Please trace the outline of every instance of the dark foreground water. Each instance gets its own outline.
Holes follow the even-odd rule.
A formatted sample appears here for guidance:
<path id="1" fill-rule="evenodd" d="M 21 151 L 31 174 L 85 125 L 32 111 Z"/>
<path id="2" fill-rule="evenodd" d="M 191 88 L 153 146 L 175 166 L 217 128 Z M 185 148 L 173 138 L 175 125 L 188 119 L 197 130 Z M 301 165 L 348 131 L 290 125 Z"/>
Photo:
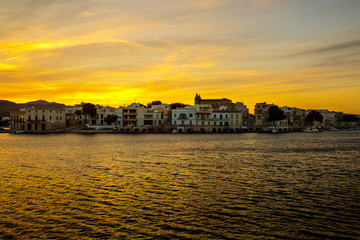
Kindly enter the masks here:
<path id="1" fill-rule="evenodd" d="M 54 135 L 20 135 L 0 134 L 0 239 L 296 239 L 360 239 L 360 131 L 342 132 L 270 134 L 158 135 L 78 135 L 74 134 Z"/>

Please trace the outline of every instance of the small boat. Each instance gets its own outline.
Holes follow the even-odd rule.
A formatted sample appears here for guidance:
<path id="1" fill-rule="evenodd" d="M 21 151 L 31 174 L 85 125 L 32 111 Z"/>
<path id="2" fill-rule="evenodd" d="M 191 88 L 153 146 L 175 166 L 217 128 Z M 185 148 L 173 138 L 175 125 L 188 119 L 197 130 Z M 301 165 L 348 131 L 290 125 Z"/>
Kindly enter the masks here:
<path id="1" fill-rule="evenodd" d="M 15 134 L 21 134 L 25 132 L 22 130 L 16 130 L 12 132 Z"/>
<path id="2" fill-rule="evenodd" d="M 305 132 L 309 132 L 312 133 L 316 132 L 320 132 L 320 130 L 315 127 L 311 127 L 313 128 L 307 128 L 301 131 Z"/>
<path id="3" fill-rule="evenodd" d="M 178 131 L 174 129 L 172 132 L 173 134 L 177 134 L 178 132 Z"/>

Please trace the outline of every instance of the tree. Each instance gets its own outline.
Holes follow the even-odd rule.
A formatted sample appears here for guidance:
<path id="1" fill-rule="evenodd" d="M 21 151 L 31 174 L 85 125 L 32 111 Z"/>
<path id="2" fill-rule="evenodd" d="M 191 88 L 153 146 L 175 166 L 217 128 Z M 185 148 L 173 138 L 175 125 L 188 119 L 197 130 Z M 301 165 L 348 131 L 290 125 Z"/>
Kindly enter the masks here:
<path id="1" fill-rule="evenodd" d="M 97 113 L 95 105 L 90 103 L 85 103 L 84 105 L 83 103 L 82 111 L 84 115 L 87 115 L 91 117 L 91 118 L 96 116 L 96 112 Z"/>
<path id="2" fill-rule="evenodd" d="M 97 112 L 96 109 L 95 105 L 90 103 L 84 103 L 82 106 L 82 113 L 88 118 L 89 115 L 90 117 L 91 118 L 95 117 Z"/>
<path id="3" fill-rule="evenodd" d="M 269 107 L 268 112 L 269 118 L 268 116 L 268 121 L 272 121 L 274 122 L 276 121 L 285 119 L 287 117 L 284 115 L 284 111 L 279 108 L 278 106 L 274 105 Z"/>
<path id="4" fill-rule="evenodd" d="M 80 110 L 76 110 L 75 113 L 77 116 L 80 116 L 84 113 Z"/>
<path id="5" fill-rule="evenodd" d="M 172 103 L 171 105 L 170 103 L 171 109 L 173 109 L 181 108 L 185 107 L 185 104 L 181 103 Z"/>
<path id="6" fill-rule="evenodd" d="M 360 120 L 358 117 L 352 114 L 347 114 L 343 116 L 342 120 L 346 122 L 359 122 Z"/>
<path id="7" fill-rule="evenodd" d="M 115 121 L 119 118 L 118 117 L 117 115 L 109 115 L 103 120 L 109 125 L 110 125 L 115 122 L 117 122 Z"/>
<path id="8" fill-rule="evenodd" d="M 318 112 L 313 110 L 314 111 L 312 111 L 307 115 L 305 120 L 313 125 L 314 122 L 322 122 L 323 120 L 323 115 L 322 117 L 321 113 Z"/>
<path id="9" fill-rule="evenodd" d="M 153 102 L 147 104 L 148 109 L 149 108 L 153 105 L 160 105 L 163 103 L 159 100 L 156 100 L 152 101 Z"/>

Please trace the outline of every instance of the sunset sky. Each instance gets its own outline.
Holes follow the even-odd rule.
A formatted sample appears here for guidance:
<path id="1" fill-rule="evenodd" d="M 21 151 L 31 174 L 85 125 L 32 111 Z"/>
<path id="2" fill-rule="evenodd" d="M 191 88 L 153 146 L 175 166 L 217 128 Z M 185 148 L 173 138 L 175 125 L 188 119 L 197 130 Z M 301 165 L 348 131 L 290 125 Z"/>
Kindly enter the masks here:
<path id="1" fill-rule="evenodd" d="M 135 101 L 145 104 L 157 99 L 167 103 L 182 102 L 193 105 L 195 93 L 200 93 L 203 98 L 227 98 L 245 103 L 252 113 L 255 102 L 265 102 L 304 108 L 323 108 L 350 113 L 360 113 L 360 0 L 354 0 L 125 0 L 0 0 L 0 99 L 21 102 L 43 99 L 68 104 L 76 104 L 83 101 L 108 105 L 115 107 Z"/>

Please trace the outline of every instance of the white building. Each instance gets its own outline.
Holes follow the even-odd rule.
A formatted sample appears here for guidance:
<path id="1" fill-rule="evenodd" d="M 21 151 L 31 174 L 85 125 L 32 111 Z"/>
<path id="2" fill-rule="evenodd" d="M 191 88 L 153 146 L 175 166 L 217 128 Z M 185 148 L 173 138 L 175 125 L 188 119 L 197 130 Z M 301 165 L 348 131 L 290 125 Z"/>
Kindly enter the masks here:
<path id="1" fill-rule="evenodd" d="M 219 110 L 215 111 L 214 110 L 211 114 L 211 125 L 214 126 L 229 126 L 229 112 L 227 106 L 221 106 L 220 105 Z"/>
<path id="2" fill-rule="evenodd" d="M 122 108 L 120 107 L 115 109 L 115 113 L 118 117 L 116 122 L 115 125 L 118 126 L 122 126 L 122 117 L 123 119 Z"/>
<path id="3" fill-rule="evenodd" d="M 170 110 L 170 105 L 168 104 L 160 104 L 158 105 L 151 105 L 151 108 L 148 110 L 155 110 L 159 108 L 164 109 L 168 111 Z"/>
<path id="4" fill-rule="evenodd" d="M 165 115 L 162 113 L 156 110 L 150 111 L 152 110 L 147 110 L 149 111 L 140 111 L 137 116 L 138 120 L 138 126 L 162 126 L 166 124 L 167 120 L 167 115 Z"/>
<path id="5" fill-rule="evenodd" d="M 180 109 L 176 109 L 172 110 L 172 125 L 179 126 L 192 126 L 196 124 L 195 106 L 187 106 L 185 107 Z"/>

